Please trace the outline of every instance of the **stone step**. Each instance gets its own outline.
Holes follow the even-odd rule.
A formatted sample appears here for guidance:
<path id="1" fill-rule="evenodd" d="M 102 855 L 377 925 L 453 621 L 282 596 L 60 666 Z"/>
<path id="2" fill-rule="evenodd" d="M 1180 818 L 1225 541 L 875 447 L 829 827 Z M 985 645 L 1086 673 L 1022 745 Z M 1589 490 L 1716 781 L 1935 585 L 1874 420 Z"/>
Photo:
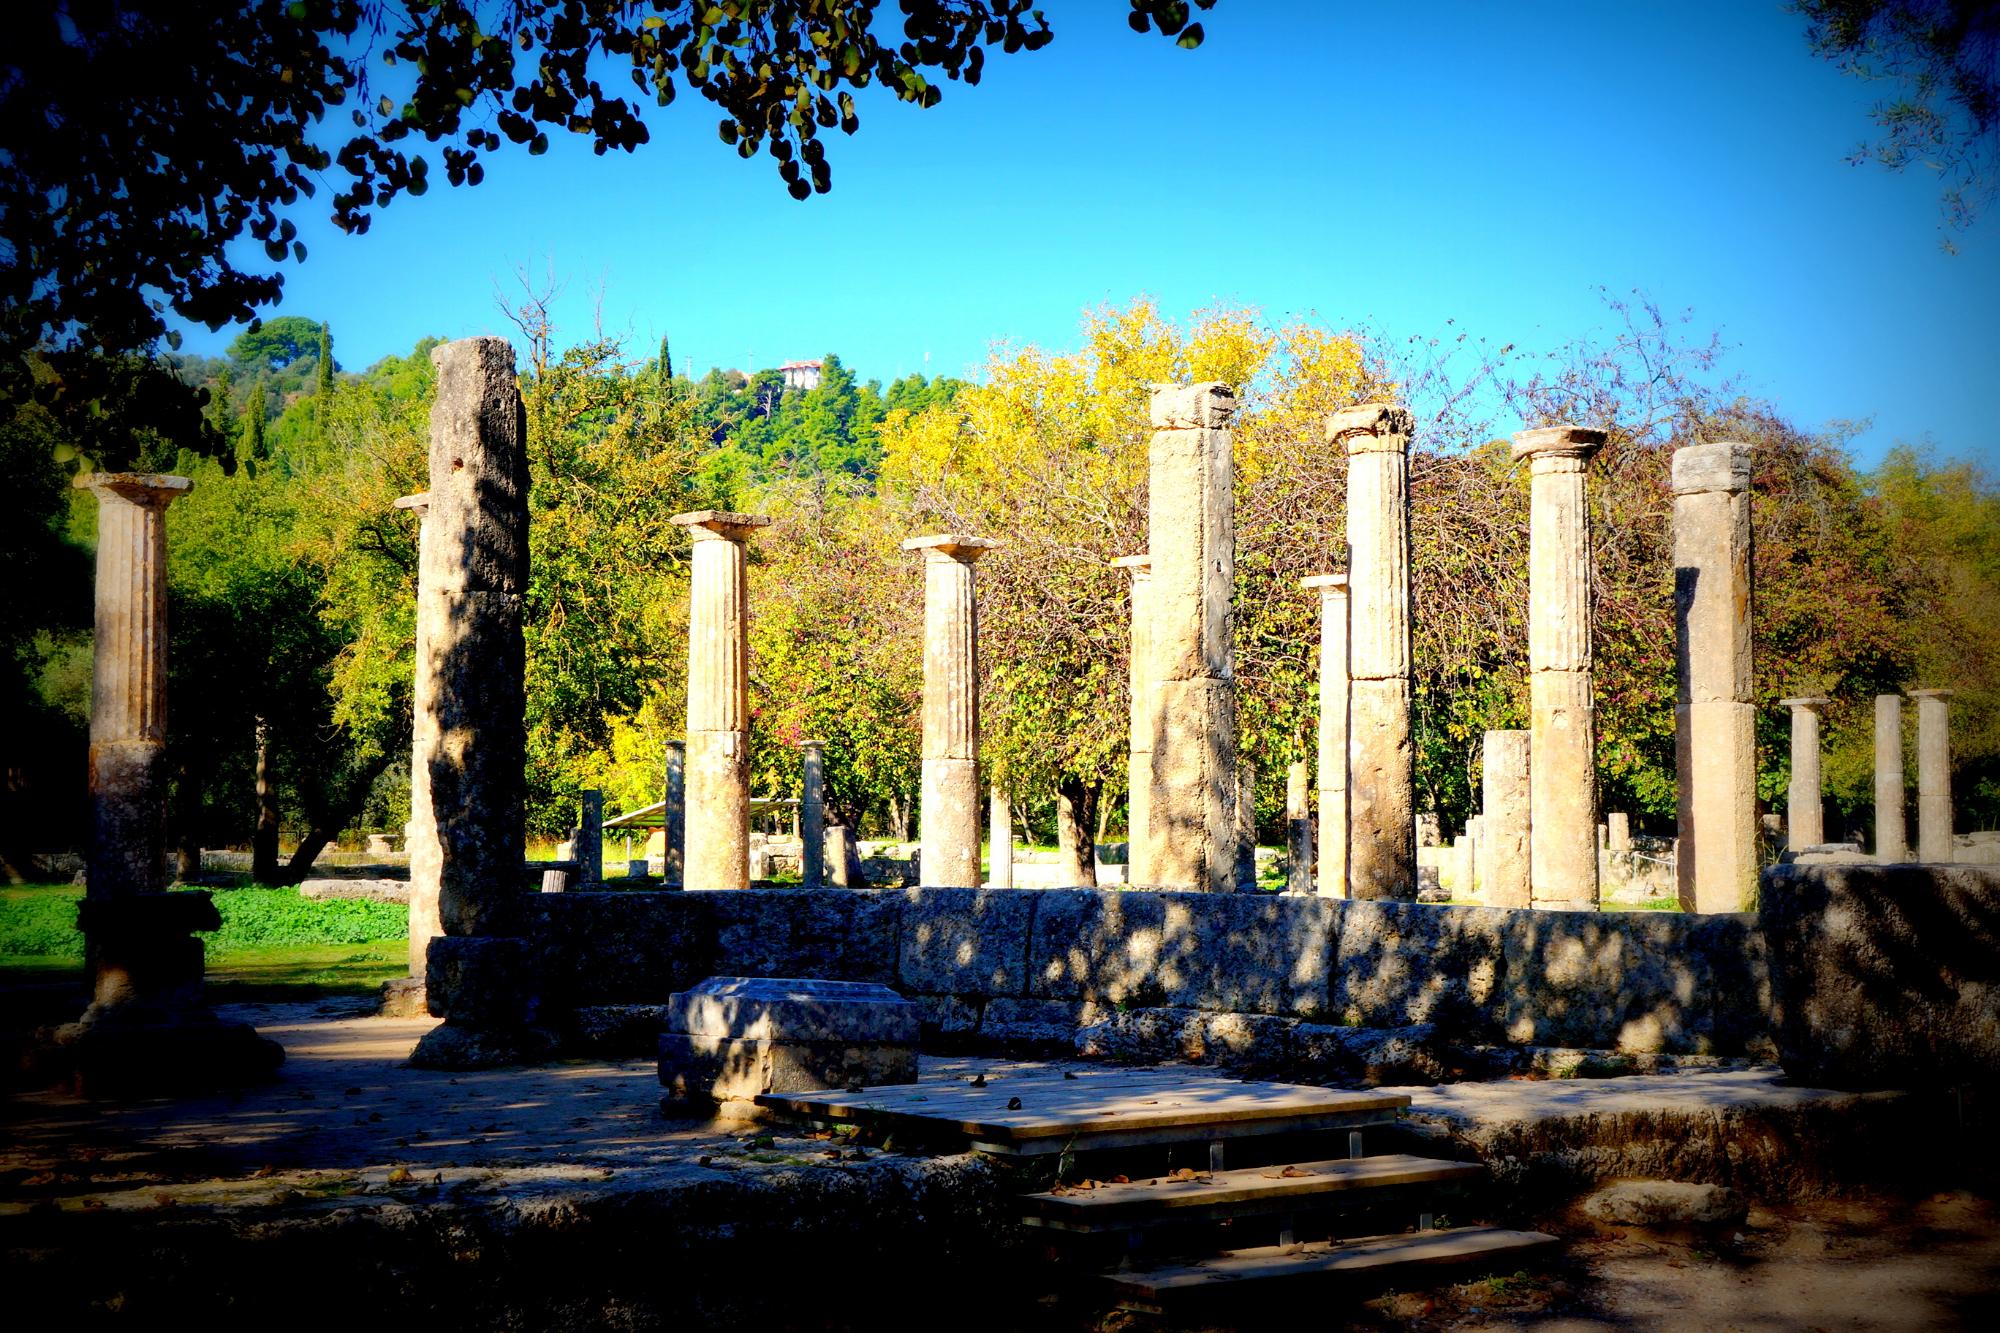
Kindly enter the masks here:
<path id="1" fill-rule="evenodd" d="M 1474 1226 L 1448 1230 L 1227 1251 L 1202 1260 L 1108 1273 L 1106 1279 L 1122 1302 L 1147 1309 L 1227 1291 L 1233 1301 L 1255 1290 L 1289 1293 L 1296 1284 L 1349 1280 L 1378 1282 L 1392 1275 L 1398 1279 L 1424 1270 L 1502 1265 L 1556 1246 L 1557 1238 L 1543 1233 Z"/>
<path id="2" fill-rule="evenodd" d="M 1128 1231 L 1151 1225 L 1279 1214 L 1348 1202 L 1369 1202 L 1375 1196 L 1403 1189 L 1469 1184 L 1485 1177 L 1484 1167 L 1402 1154 L 1215 1171 L 1178 1177 L 1170 1175 L 1024 1195 L 1028 1225 L 1081 1233 Z"/>

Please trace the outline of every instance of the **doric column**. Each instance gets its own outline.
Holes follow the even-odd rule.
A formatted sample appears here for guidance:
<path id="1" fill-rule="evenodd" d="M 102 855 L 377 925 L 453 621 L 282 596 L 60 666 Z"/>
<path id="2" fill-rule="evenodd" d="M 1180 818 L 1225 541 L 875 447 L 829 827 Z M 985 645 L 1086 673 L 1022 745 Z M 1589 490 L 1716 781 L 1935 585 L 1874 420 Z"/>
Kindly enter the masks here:
<path id="1" fill-rule="evenodd" d="M 1896 863 L 1910 859 L 1907 834 L 1902 715 L 1902 699 L 1897 694 L 1876 695 L 1874 718 L 1874 753 L 1875 856 L 1879 862 Z"/>
<path id="2" fill-rule="evenodd" d="M 1790 749 L 1791 775 L 1788 793 L 1787 822 L 1788 847 L 1796 852 L 1825 842 L 1823 815 L 1821 761 L 1821 710 L 1830 700 L 1820 697 L 1803 697 L 1780 700 L 1790 711 Z"/>
<path id="3" fill-rule="evenodd" d="M 1755 725 L 1751 645 L 1751 500 L 1752 452 L 1749 445 L 1728 442 L 1686 446 L 1675 451 L 1672 463 L 1677 659 L 1676 737 L 1678 804 L 1678 900 L 1683 911 L 1714 913 L 1747 911 L 1755 908 L 1758 872 Z"/>
<path id="4" fill-rule="evenodd" d="M 1918 743 L 1918 859 L 1929 864 L 1955 860 L 1949 731 L 1949 700 L 1956 691 L 1949 689 L 1909 690 L 1909 697 L 1917 701 Z"/>
<path id="5" fill-rule="evenodd" d="M 1522 909 L 1531 907 L 1532 735 L 1526 730 L 1491 730 L 1484 732 L 1482 776 L 1482 835 L 1485 842 L 1482 902 L 1487 907 Z"/>
<path id="6" fill-rule="evenodd" d="M 1348 896 L 1357 899 L 1415 899 L 1417 882 L 1414 828 L 1414 769 L 1411 724 L 1412 633 L 1407 452 L 1414 422 L 1403 407 L 1374 404 L 1347 408 L 1328 417 L 1327 440 L 1348 453 L 1347 526 L 1349 552 L 1348 719 Z"/>
<path id="7" fill-rule="evenodd" d="M 977 761 L 979 741 L 977 620 L 974 563 L 998 542 L 951 533 L 906 539 L 902 548 L 925 553 L 924 693 L 920 825 L 922 883 L 938 887 L 979 887 L 980 807 Z"/>
<path id="8" fill-rule="evenodd" d="M 1232 389 L 1218 382 L 1156 386 L 1152 389 L 1148 537 L 1153 572 L 1148 617 L 1150 689 L 1156 694 L 1146 861 L 1149 878 L 1163 887 L 1216 892 L 1232 891 L 1238 854 L 1236 818 L 1236 728 L 1231 606 L 1234 578 L 1233 443 L 1229 427 L 1236 407 Z"/>
<path id="9" fill-rule="evenodd" d="M 764 516 L 705 510 L 676 515 L 669 521 L 689 528 L 693 541 L 690 598 L 685 839 L 685 885 L 692 889 L 744 889 L 749 887 L 749 838 L 746 539 L 772 521 Z"/>
<path id="10" fill-rule="evenodd" d="M 395 508 L 413 511 L 418 517 L 417 547 L 419 580 L 414 627 L 413 720 L 411 747 L 411 815 L 405 843 L 409 858 L 408 951 L 410 976 L 424 978 L 430 941 L 443 933 L 439 915 L 438 893 L 441 858 L 432 819 L 430 787 L 430 762 L 436 739 L 436 717 L 431 695 L 435 674 L 422 666 L 431 658 L 429 618 L 436 596 L 427 596 L 422 581 L 430 528 L 428 492 L 397 498 Z"/>
<path id="11" fill-rule="evenodd" d="M 1128 884 L 1148 884 L 1153 882 L 1147 857 L 1151 839 L 1148 827 L 1152 776 L 1152 751 L 1158 716 L 1159 695 L 1146 676 L 1151 661 L 1148 621 L 1152 582 L 1151 556 L 1143 553 L 1113 559 L 1112 567 L 1126 569 L 1130 573 L 1129 724 L 1128 757 Z"/>
<path id="12" fill-rule="evenodd" d="M 816 740 L 800 742 L 802 753 L 802 783 L 799 824 L 801 845 L 801 870 L 803 887 L 809 889 L 823 888 L 825 881 L 825 846 L 826 842 L 823 742 Z"/>
<path id="13" fill-rule="evenodd" d="M 1287 768 L 1287 891 L 1308 895 L 1313 890 L 1313 842 L 1309 792 L 1309 765 L 1303 760 L 1295 760 Z"/>
<path id="14" fill-rule="evenodd" d="M 685 884 L 686 742 L 669 740 L 666 744 L 662 819 L 663 885 L 680 888 Z"/>
<path id="15" fill-rule="evenodd" d="M 1317 765 L 1319 827 L 1316 884 L 1320 896 L 1343 897 L 1347 895 L 1349 699 L 1348 658 L 1349 616 L 1348 574 L 1331 573 L 1305 577 L 1301 586 L 1320 593 L 1319 705 Z"/>
<path id="16" fill-rule="evenodd" d="M 989 882 L 992 887 L 1008 888 L 1013 886 L 1013 853 L 1010 797 L 1002 787 L 996 784 L 991 787 L 989 797 L 989 823 L 988 836 Z"/>
<path id="17" fill-rule="evenodd" d="M 1570 426 L 1552 426 L 1515 433 L 1513 458 L 1529 460 L 1531 479 L 1530 540 L 1530 680 L 1532 735 L 1531 895 L 1535 908 L 1594 911 L 1598 901 L 1592 635 L 1590 601 L 1591 568 L 1586 474 L 1590 459 L 1604 443 L 1604 431 Z"/>

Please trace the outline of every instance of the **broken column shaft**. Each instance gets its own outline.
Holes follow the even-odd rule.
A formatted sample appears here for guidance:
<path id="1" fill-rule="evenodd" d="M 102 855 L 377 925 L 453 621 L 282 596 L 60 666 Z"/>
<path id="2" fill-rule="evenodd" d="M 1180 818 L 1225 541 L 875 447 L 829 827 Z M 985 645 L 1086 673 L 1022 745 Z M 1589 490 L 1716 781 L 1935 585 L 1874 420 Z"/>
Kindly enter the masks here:
<path id="1" fill-rule="evenodd" d="M 1909 690 L 1909 696 L 1917 701 L 1918 741 L 1918 860 L 1929 863 L 1954 861 L 1949 722 L 1949 700 L 1956 691 L 1949 689 Z"/>
<path id="2" fill-rule="evenodd" d="M 1821 757 L 1821 709 L 1830 701 L 1820 697 L 1804 697 L 1780 700 L 1790 711 L 1790 777 L 1787 808 L 1788 847 L 1794 852 L 1825 843 L 1823 811 Z"/>
<path id="3" fill-rule="evenodd" d="M 903 549 L 923 552 L 925 579 L 924 685 L 920 827 L 922 884 L 939 887 L 978 887 L 980 883 L 981 804 L 977 768 L 979 741 L 977 616 L 974 563 L 998 543 L 990 539 L 942 533 L 904 541 Z"/>
<path id="4" fill-rule="evenodd" d="M 802 780 L 800 813 L 801 869 L 802 887 L 809 889 L 823 887 L 825 879 L 826 826 L 825 822 L 823 741 L 809 740 L 800 743 L 802 752 Z"/>
<path id="5" fill-rule="evenodd" d="M 1905 862 L 1909 857 L 1905 803 L 1904 757 L 1901 697 L 1893 694 L 1876 695 L 1874 709 L 1874 769 L 1875 855 L 1877 860 L 1886 863 Z"/>
<path id="6" fill-rule="evenodd" d="M 1530 885 L 1532 798 L 1532 734 L 1524 730 L 1488 730 L 1483 742 L 1481 836 L 1485 843 L 1481 904 L 1494 908 L 1526 909 L 1532 904 Z"/>
<path id="7" fill-rule="evenodd" d="M 1349 611 L 1348 576 L 1343 572 L 1306 577 L 1301 586 L 1320 592 L 1319 711 L 1317 737 L 1318 828 L 1315 883 L 1320 896 L 1345 897 L 1347 892 L 1348 817 L 1348 661 Z"/>

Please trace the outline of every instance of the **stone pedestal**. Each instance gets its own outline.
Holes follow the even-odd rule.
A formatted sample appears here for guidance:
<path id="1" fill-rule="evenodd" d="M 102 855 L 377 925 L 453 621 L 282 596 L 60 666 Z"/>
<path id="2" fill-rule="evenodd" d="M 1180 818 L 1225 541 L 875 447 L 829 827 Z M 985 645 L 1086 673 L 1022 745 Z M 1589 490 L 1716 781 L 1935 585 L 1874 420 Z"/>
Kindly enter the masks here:
<path id="1" fill-rule="evenodd" d="M 523 617 L 529 570 L 528 485 L 525 414 L 516 383 L 512 348 L 501 338 L 474 338 L 442 344 L 431 352 L 438 382 L 430 423 L 430 497 L 419 589 L 428 632 L 416 668 L 425 715 L 414 731 L 425 738 L 429 818 L 413 821 L 412 875 L 436 876 L 441 936 L 430 945 L 426 982 L 429 1010 L 447 1021 L 421 1041 L 410 1061 L 428 1067 L 469 1067 L 536 1058 L 548 1047 L 519 930 L 525 839 L 525 657 Z"/>
<path id="2" fill-rule="evenodd" d="M 988 839 L 989 883 L 992 887 L 1004 888 L 1013 887 L 1013 851 L 1010 797 L 1004 789 L 996 785 L 990 789 Z"/>
<path id="3" fill-rule="evenodd" d="M 756 1095 L 916 1082 L 920 1022 L 918 1006 L 880 984 L 800 979 L 714 977 L 669 999 L 666 1033 L 660 1039 L 659 1077 L 666 1090 L 663 1110 L 752 1116 Z"/>
<path id="4" fill-rule="evenodd" d="M 1349 602 L 1347 573 L 1331 573 L 1306 577 L 1300 586 L 1320 593 L 1319 700 L 1317 770 L 1319 820 L 1316 877 L 1317 891 L 1322 896 L 1345 897 L 1347 892 L 1348 812 L 1348 674 Z"/>
<path id="5" fill-rule="evenodd" d="M 1287 891 L 1306 895 L 1313 890 L 1313 842 L 1309 790 L 1309 767 L 1304 760 L 1291 762 L 1287 771 Z"/>
<path id="6" fill-rule="evenodd" d="M 1781 699 L 1780 704 L 1790 709 L 1790 777 L 1787 814 L 1787 846 L 1796 852 L 1825 843 L 1824 829 L 1821 760 L 1821 711 L 1830 700 L 1820 697 Z"/>
<path id="7" fill-rule="evenodd" d="M 1484 733 L 1482 791 L 1482 835 L 1486 843 L 1482 903 L 1487 907 L 1521 909 L 1531 907 L 1532 733 L 1520 730 L 1492 730 Z"/>
<path id="8" fill-rule="evenodd" d="M 1874 769 L 1875 857 L 1878 862 L 1893 863 L 1909 860 L 1907 831 L 1901 696 L 1890 694 L 1876 696 L 1874 704 Z"/>
<path id="9" fill-rule="evenodd" d="M 1148 610 L 1149 686 L 1155 694 L 1146 863 L 1148 877 L 1163 887 L 1227 893 L 1234 887 L 1238 845 L 1236 821 L 1236 726 L 1231 607 L 1234 579 L 1233 446 L 1229 426 L 1236 408 L 1232 389 L 1220 383 L 1154 386 L 1151 399 L 1149 530 L 1152 582 Z"/>
<path id="10" fill-rule="evenodd" d="M 682 887 L 685 882 L 686 743 L 682 741 L 669 741 L 665 749 L 664 794 L 662 838 L 663 856 L 662 883 L 672 887 Z"/>
<path id="11" fill-rule="evenodd" d="M 1531 856 L 1531 891 L 1535 908 L 1594 911 L 1598 903 L 1592 629 L 1590 601 L 1591 559 L 1586 477 L 1589 462 L 1606 439 L 1603 430 L 1554 425 L 1515 434 L 1512 456 L 1528 460 L 1531 474 L 1530 545 L 1530 688 L 1533 744 Z"/>
<path id="12" fill-rule="evenodd" d="M 1147 677 L 1151 653 L 1148 621 L 1152 591 L 1151 557 L 1145 553 L 1113 559 L 1112 567 L 1126 569 L 1130 575 L 1129 718 L 1128 761 L 1128 871 L 1132 884 L 1153 883 L 1147 855 L 1151 840 L 1149 828 L 1153 742 L 1158 723 L 1159 695 Z"/>
<path id="13" fill-rule="evenodd" d="M 822 888 L 825 881 L 826 839 L 823 741 L 802 741 L 802 785 L 799 823 L 802 886 L 807 889 Z"/>
<path id="14" fill-rule="evenodd" d="M 166 893 L 167 615 L 165 509 L 192 486 L 185 477 L 113 472 L 79 477 L 75 484 L 98 499 L 93 680 L 89 746 L 90 837 L 86 894 L 78 912 L 91 1000 L 78 1021 L 41 1032 L 26 1054 L 28 1072 L 94 1097 L 183 1092 L 250 1082 L 266 1077 L 283 1060 L 283 1051 L 246 1025 L 220 1022 L 202 1001 L 203 946 L 193 932 L 219 928 L 220 919 L 207 892 Z"/>
<path id="15" fill-rule="evenodd" d="M 998 542 L 954 533 L 906 539 L 902 548 L 925 554 L 924 690 L 921 797 L 919 825 L 921 879 L 925 885 L 939 887 L 976 887 L 980 886 L 980 787 L 977 770 L 979 735 L 978 693 L 979 671 L 974 563 Z"/>
<path id="16" fill-rule="evenodd" d="M 1909 697 L 1917 701 L 1918 743 L 1918 859 L 1928 864 L 1955 861 L 1949 730 L 1949 700 L 1956 691 L 1949 689 L 1909 690 Z"/>
<path id="17" fill-rule="evenodd" d="M 1348 897 L 1414 900 L 1417 890 L 1414 820 L 1414 761 L 1411 724 L 1411 589 L 1407 451 L 1414 424 L 1410 413 L 1399 406 L 1363 405 L 1331 414 L 1326 427 L 1328 441 L 1348 453 L 1347 529 L 1349 550 L 1348 593 Z"/>
<path id="18" fill-rule="evenodd" d="M 705 510 L 675 515 L 670 522 L 688 527 L 693 540 L 689 640 L 685 841 L 685 883 L 690 889 L 747 889 L 749 840 L 746 539 L 772 520 L 761 516 Z"/>
<path id="19" fill-rule="evenodd" d="M 1710 913 L 1746 911 L 1755 907 L 1759 864 L 1756 819 L 1755 713 L 1751 648 L 1751 447 L 1727 442 L 1681 447 L 1672 462 L 1677 659 L 1678 890 L 1681 910 Z"/>

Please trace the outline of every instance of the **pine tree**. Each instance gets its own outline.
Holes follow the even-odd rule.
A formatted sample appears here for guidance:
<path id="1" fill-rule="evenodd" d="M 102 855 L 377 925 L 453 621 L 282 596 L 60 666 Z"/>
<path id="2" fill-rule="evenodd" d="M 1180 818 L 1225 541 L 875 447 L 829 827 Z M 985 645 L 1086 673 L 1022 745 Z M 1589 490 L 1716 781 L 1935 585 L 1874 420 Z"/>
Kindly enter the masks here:
<path id="1" fill-rule="evenodd" d="M 334 386 L 334 365 L 329 324 L 322 322 L 319 339 L 317 374 L 317 391 L 316 414 L 318 426 L 323 436 L 327 427 L 329 407 Z"/>
<path id="2" fill-rule="evenodd" d="M 218 371 L 211 392 L 208 414 L 209 424 L 223 444 L 225 453 L 233 452 L 237 431 L 236 415 L 234 410 L 233 373 L 226 361 Z"/>

